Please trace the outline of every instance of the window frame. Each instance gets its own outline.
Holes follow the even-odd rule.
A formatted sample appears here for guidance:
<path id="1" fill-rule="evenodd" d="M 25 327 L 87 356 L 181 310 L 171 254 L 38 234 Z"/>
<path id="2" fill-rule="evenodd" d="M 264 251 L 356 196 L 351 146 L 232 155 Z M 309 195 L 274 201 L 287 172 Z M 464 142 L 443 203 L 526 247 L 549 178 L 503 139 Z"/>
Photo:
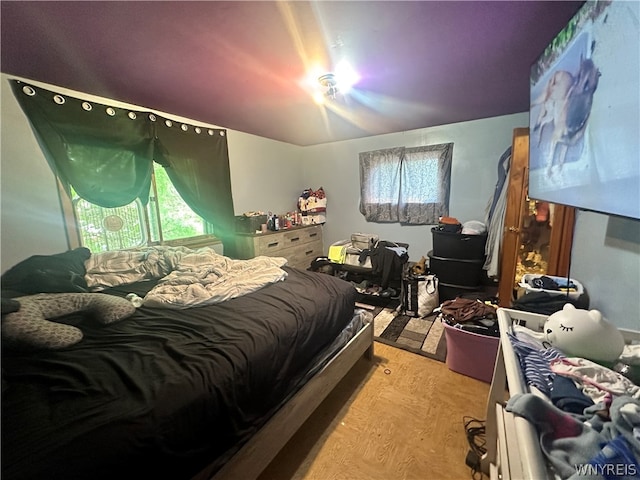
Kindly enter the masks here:
<path id="1" fill-rule="evenodd" d="M 191 248 L 198 248 L 222 243 L 220 239 L 213 234 L 207 233 L 165 240 L 162 229 L 162 220 L 160 212 L 160 204 L 157 191 L 155 170 L 151 178 L 151 194 L 148 201 L 154 205 L 148 205 L 142 209 L 142 227 L 146 236 L 146 242 L 142 245 L 128 247 L 123 250 L 159 245 L 174 246 L 183 246 Z M 74 200 L 69 189 L 64 184 L 56 174 L 56 179 L 67 241 L 69 248 L 74 249 L 83 246 L 81 229 L 74 205 Z M 152 234 L 152 221 L 149 215 L 149 208 L 154 208 L 157 224 L 157 235 Z M 203 219 L 205 232 L 209 228 L 205 219 Z M 153 240 L 156 235 L 157 240 Z"/>

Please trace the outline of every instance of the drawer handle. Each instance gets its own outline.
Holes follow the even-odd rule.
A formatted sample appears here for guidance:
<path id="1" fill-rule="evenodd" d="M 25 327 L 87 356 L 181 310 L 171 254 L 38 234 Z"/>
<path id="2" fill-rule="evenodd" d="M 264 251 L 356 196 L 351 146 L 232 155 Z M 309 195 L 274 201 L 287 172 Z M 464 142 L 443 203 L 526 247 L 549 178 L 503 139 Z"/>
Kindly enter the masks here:
<path id="1" fill-rule="evenodd" d="M 269 247 L 274 247 L 278 245 L 279 242 L 272 242 L 274 243 L 270 243 L 266 246 L 268 247 L 271 248 Z"/>
<path id="2" fill-rule="evenodd" d="M 310 237 L 314 237 L 318 235 L 317 233 L 310 233 L 309 235 Z"/>
<path id="3" fill-rule="evenodd" d="M 291 242 L 295 242 L 300 240 L 300 237 L 295 237 L 290 239 Z"/>
<path id="4" fill-rule="evenodd" d="M 314 252 L 313 248 L 312 250 L 309 250 L 305 252 L 305 255 L 308 255 Z"/>

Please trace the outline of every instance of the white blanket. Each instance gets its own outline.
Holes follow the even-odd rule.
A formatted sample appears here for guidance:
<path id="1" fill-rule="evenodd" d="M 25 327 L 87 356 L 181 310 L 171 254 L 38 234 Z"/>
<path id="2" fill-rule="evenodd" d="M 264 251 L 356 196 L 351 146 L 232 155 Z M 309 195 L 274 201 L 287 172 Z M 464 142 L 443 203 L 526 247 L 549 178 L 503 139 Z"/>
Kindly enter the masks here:
<path id="1" fill-rule="evenodd" d="M 216 253 L 212 248 L 193 250 L 183 247 L 163 247 L 159 246 L 125 251 L 106 252 L 95 254 L 86 262 L 86 281 L 93 290 L 152 279 L 160 279 L 157 285 L 148 292 L 143 301 L 144 306 L 181 309 L 201 306 L 217 303 L 253 292 L 271 283 L 284 280 L 288 274 L 281 267 L 287 263 L 286 258 L 261 256 L 248 260 L 235 260 Z"/>

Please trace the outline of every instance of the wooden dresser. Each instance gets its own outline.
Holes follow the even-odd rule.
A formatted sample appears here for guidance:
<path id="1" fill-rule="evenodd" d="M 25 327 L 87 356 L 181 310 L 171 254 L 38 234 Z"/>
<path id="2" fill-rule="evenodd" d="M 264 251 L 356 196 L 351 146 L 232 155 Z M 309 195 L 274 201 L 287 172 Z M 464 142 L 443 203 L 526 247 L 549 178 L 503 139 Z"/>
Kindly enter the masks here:
<path id="1" fill-rule="evenodd" d="M 277 231 L 270 231 L 258 234 L 240 233 L 235 234 L 236 257 L 240 259 L 247 259 L 262 255 L 284 257 L 288 259 L 288 266 L 303 269 L 307 269 L 316 257 L 324 255 L 323 250 L 322 225 L 308 225 Z"/>

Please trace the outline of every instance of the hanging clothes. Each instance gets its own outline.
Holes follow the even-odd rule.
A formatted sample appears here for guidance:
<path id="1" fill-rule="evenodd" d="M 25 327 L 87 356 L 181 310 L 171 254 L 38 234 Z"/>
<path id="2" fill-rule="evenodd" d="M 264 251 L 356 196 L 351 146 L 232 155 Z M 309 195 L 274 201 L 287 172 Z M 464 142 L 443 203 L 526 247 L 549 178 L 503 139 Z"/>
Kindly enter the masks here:
<path id="1" fill-rule="evenodd" d="M 512 148 L 510 145 L 499 159 L 498 166 L 498 178 L 493 196 L 489 201 L 486 212 L 485 223 L 487 226 L 488 234 L 485 249 L 486 259 L 483 267 L 487 272 L 489 278 L 499 277 L 500 252 L 501 248 L 504 224 L 504 219 L 506 208 L 506 202 L 511 161 Z"/>
<path id="2" fill-rule="evenodd" d="M 408 260 L 409 256 L 406 248 L 398 245 L 392 242 L 380 241 L 373 249 L 369 250 L 373 271 L 373 273 L 381 276 L 381 286 L 384 290 L 389 287 L 390 280 L 393 278 L 400 278 L 403 266 Z"/>

